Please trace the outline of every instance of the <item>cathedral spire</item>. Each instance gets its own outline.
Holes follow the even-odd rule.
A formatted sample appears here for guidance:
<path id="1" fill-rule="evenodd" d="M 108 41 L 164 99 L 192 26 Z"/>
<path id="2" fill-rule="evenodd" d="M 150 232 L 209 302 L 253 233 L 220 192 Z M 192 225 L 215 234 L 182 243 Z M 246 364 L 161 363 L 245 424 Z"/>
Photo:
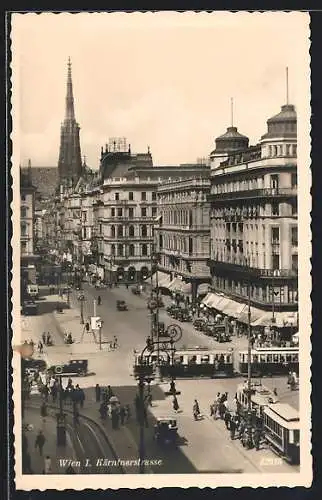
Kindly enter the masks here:
<path id="1" fill-rule="evenodd" d="M 72 78 L 71 63 L 70 56 L 68 59 L 67 84 L 66 105 L 65 115 L 65 119 L 68 120 L 75 120 L 74 104 L 73 91 Z"/>

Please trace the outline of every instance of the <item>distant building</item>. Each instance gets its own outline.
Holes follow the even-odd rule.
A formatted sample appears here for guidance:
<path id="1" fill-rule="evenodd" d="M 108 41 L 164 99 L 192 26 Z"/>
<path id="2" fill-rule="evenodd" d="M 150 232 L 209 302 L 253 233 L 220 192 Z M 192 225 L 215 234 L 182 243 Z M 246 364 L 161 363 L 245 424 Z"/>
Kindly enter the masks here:
<path id="1" fill-rule="evenodd" d="M 210 200 L 211 204 L 211 253 L 209 263 L 212 280 L 213 297 L 209 299 L 213 306 L 224 313 L 233 315 L 239 312 L 247 324 L 247 296 L 251 302 L 251 325 L 256 326 L 278 327 L 287 335 L 297 322 L 298 295 L 298 257 L 297 200 L 297 118 L 294 106 L 288 104 L 283 106 L 281 112 L 267 121 L 268 131 L 261 139 L 258 145 L 249 147 L 247 138 L 238 133 L 236 128 L 230 128 L 227 133 L 216 140 L 216 148 L 210 155 L 212 163 Z M 233 299 L 224 301 L 223 297 Z"/>
<path id="2" fill-rule="evenodd" d="M 32 184 L 31 167 L 30 160 L 28 170 L 23 171 L 20 168 L 20 242 L 21 274 L 21 279 L 22 283 L 26 284 L 29 282 L 36 282 L 36 269 L 35 264 L 38 257 L 35 253 L 34 242 L 34 226 L 35 204 L 35 188 Z"/>
<path id="3" fill-rule="evenodd" d="M 200 176 L 177 180 L 168 180 L 160 183 L 157 190 L 158 221 L 155 228 L 156 236 L 156 251 L 159 255 L 159 285 L 167 288 L 172 292 L 190 296 L 194 302 L 199 295 L 207 293 L 211 279 L 207 262 L 209 258 L 210 238 L 210 204 L 207 200 L 210 190 L 210 169 L 205 164 L 203 168 L 194 166 L 196 171 Z"/>
<path id="4" fill-rule="evenodd" d="M 31 174 L 32 183 L 36 190 L 35 197 L 36 195 L 36 200 L 46 200 L 50 198 L 55 194 L 58 184 L 59 177 L 58 176 L 58 167 L 36 167 L 32 166 L 30 176 Z M 28 168 L 26 167 L 22 167 L 22 172 L 27 172 Z"/>

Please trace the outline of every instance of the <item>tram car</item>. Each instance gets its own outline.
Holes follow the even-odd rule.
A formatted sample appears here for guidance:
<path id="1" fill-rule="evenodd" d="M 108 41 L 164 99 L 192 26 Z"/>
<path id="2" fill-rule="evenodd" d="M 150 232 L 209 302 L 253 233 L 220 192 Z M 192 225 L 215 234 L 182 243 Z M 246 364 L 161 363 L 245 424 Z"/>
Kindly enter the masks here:
<path id="1" fill-rule="evenodd" d="M 283 375 L 292 372 L 299 373 L 299 348 L 298 347 L 281 347 L 271 348 L 259 347 L 251 350 L 251 369 L 252 377 L 261 377 L 267 375 L 269 376 L 274 375 Z M 239 352 L 239 370 L 242 375 L 247 375 L 248 371 L 248 350 Z"/>
<path id="2" fill-rule="evenodd" d="M 264 410 L 263 418 L 264 426 L 264 433 L 265 439 L 274 452 L 293 465 L 298 465 L 300 462 L 300 423 L 299 412 L 288 404 L 283 403 L 269 404 Z"/>
<path id="3" fill-rule="evenodd" d="M 194 347 L 175 350 L 174 354 L 160 352 L 159 364 L 158 362 L 157 353 L 146 353 L 141 361 L 140 355 L 135 357 L 134 374 L 138 373 L 140 369 L 138 365 L 144 365 L 150 368 L 151 374 L 153 371 L 153 366 L 159 365 L 161 374 L 164 377 L 182 378 L 205 377 L 211 378 L 230 377 L 234 377 L 233 358 L 233 349 L 221 349 L 212 350 L 205 347 Z"/>
<path id="4" fill-rule="evenodd" d="M 250 408 L 256 423 L 261 423 L 262 421 L 264 409 L 270 404 L 278 402 L 278 397 L 269 389 L 260 383 L 256 383 L 252 382 L 251 387 L 251 396 Z M 240 407 L 242 413 L 247 411 L 249 407 L 248 404 L 249 399 L 248 390 L 248 384 L 246 380 L 244 383 L 238 385 L 237 390 L 237 399 L 239 403 Z"/>

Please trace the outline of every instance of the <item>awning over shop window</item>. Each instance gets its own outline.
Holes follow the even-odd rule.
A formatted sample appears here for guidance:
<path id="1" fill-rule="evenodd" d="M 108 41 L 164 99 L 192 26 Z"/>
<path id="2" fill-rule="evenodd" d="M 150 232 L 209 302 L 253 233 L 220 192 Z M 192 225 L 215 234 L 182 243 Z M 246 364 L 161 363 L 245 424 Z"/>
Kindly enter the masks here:
<path id="1" fill-rule="evenodd" d="M 268 312 L 262 312 L 261 317 L 260 317 L 252 323 L 252 326 L 275 326 L 280 328 L 283 327 L 297 327 L 297 312 L 275 312 L 274 315 L 275 323 L 273 320 L 272 322 L 273 316 L 272 310 Z"/>
<path id="2" fill-rule="evenodd" d="M 209 289 L 209 284 L 207 283 L 203 283 L 198 286 L 198 290 L 197 291 L 198 295 L 208 293 Z"/>
<path id="3" fill-rule="evenodd" d="M 170 284 L 168 288 L 169 288 L 170 291 L 176 292 L 180 292 L 186 294 L 190 294 L 191 292 L 191 285 L 190 283 L 186 283 L 182 280 L 179 278 L 175 278 Z"/>
<path id="4" fill-rule="evenodd" d="M 263 316 L 263 311 L 259 309 L 252 307 L 250 309 L 251 314 L 250 321 L 253 327 L 256 321 Z M 246 305 L 246 306 L 240 314 L 238 318 L 237 319 L 241 322 L 247 324 L 248 322 L 248 305 Z"/>
<path id="5" fill-rule="evenodd" d="M 220 310 L 219 307 L 217 307 L 223 299 L 225 299 L 226 298 L 221 295 L 211 292 L 207 294 L 207 295 L 202 301 L 202 303 L 206 305 L 207 307 L 214 308 Z"/>
<path id="6" fill-rule="evenodd" d="M 240 303 L 236 301 L 230 299 L 229 301 L 224 307 L 222 311 L 223 313 L 236 319 L 238 319 L 241 314 L 247 307 L 248 306 L 244 303 Z"/>
<path id="7" fill-rule="evenodd" d="M 161 287 L 169 288 L 169 286 L 171 282 L 171 278 L 168 274 L 158 271 L 158 286 Z M 155 273 L 152 278 L 152 282 L 155 287 L 156 285 L 156 273 Z"/>

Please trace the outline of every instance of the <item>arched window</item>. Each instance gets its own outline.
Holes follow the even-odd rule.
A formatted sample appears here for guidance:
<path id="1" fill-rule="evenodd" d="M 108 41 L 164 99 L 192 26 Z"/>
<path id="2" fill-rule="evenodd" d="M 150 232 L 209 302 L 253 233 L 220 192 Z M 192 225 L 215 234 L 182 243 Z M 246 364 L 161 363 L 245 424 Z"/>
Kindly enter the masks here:
<path id="1" fill-rule="evenodd" d="M 123 244 L 119 244 L 118 247 L 118 256 L 123 256 Z"/>
<path id="2" fill-rule="evenodd" d="M 146 256 L 147 254 L 147 244 L 142 244 L 142 256 Z"/>
<path id="3" fill-rule="evenodd" d="M 134 226 L 130 225 L 132 226 L 129 226 L 129 237 L 134 237 Z"/>
<path id="4" fill-rule="evenodd" d="M 115 238 L 115 227 L 113 224 L 111 227 L 111 237 L 114 238 Z"/>
<path id="5" fill-rule="evenodd" d="M 123 237 L 123 226 L 119 225 L 117 228 L 117 236 L 119 237 Z"/>
<path id="6" fill-rule="evenodd" d="M 135 254 L 135 249 L 134 244 L 130 244 L 129 247 L 129 256 L 134 256 Z"/>
<path id="7" fill-rule="evenodd" d="M 141 228 L 141 236 L 143 237 L 147 237 L 147 227 L 146 225 L 142 225 Z"/>
<path id="8" fill-rule="evenodd" d="M 115 246 L 113 243 L 111 246 L 111 253 L 114 257 L 115 253 Z"/>

